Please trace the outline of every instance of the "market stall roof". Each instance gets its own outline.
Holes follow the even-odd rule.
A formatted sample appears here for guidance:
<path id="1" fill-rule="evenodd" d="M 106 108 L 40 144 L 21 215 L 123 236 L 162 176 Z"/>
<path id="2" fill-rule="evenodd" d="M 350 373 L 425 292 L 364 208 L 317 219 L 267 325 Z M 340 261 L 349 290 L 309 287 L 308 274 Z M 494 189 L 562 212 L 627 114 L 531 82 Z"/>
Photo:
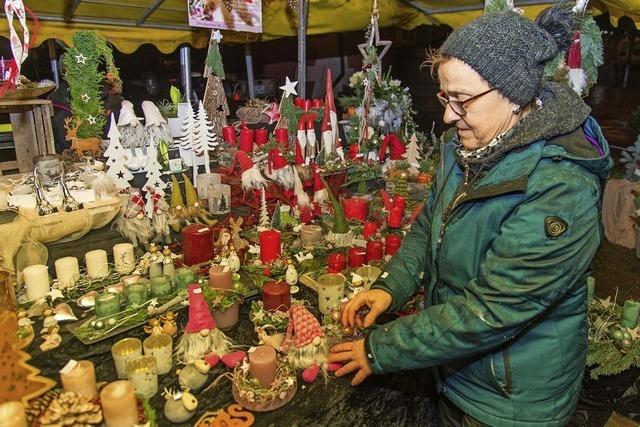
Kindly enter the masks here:
<path id="1" fill-rule="evenodd" d="M 141 44 L 152 43 L 163 53 L 169 53 L 185 42 L 197 48 L 206 47 L 209 35 L 207 30 L 188 27 L 187 0 L 24 0 L 26 4 L 41 20 L 37 44 L 54 37 L 70 44 L 73 33 L 80 30 L 94 29 L 99 31 L 122 52 L 129 53 L 135 51 Z M 456 28 L 481 14 L 484 2 L 480 0 L 395 0 L 379 2 L 380 26 L 394 26 L 408 30 L 424 24 L 444 24 Z M 371 0 L 310 0 L 307 35 L 360 30 L 368 26 Z M 263 34 L 259 34 L 224 31 L 225 42 L 239 42 L 265 40 L 297 35 L 297 20 L 290 10 L 286 0 L 263 0 L 262 4 L 263 10 Z M 622 15 L 630 16 L 640 28 L 640 0 L 594 0 L 589 4 L 598 13 L 609 12 L 614 26 Z M 528 16 L 533 17 L 552 1 L 530 0 L 516 0 L 515 4 L 524 9 Z M 8 31 L 6 20 L 0 20 L 0 34 L 7 35 Z M 209 0 L 221 5 L 223 0 Z"/>

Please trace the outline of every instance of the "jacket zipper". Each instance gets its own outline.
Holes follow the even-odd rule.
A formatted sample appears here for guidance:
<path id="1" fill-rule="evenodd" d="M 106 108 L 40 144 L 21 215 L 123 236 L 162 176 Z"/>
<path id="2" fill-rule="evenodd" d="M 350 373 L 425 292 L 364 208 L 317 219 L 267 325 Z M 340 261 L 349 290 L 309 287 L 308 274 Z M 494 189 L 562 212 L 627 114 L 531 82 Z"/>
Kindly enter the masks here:
<path id="1" fill-rule="evenodd" d="M 458 189 L 452 201 L 445 210 L 442 215 L 440 228 L 437 243 L 437 249 L 439 249 L 443 239 L 446 227 L 456 211 L 460 206 L 459 202 L 465 197 L 467 196 L 469 188 L 469 169 L 465 164 L 464 177 L 463 182 Z"/>

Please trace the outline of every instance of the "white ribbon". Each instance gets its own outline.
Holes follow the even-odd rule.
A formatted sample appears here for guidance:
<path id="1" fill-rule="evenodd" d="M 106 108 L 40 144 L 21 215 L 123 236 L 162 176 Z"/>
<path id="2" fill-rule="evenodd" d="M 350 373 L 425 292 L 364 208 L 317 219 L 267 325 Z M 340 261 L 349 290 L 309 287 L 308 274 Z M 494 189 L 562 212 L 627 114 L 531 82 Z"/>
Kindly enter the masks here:
<path id="1" fill-rule="evenodd" d="M 24 5 L 22 0 L 5 0 L 5 13 L 7 17 L 10 33 L 9 37 L 12 51 L 18 70 L 18 75 L 20 72 L 21 65 L 28 56 L 29 42 L 29 31 L 26 22 L 26 15 Z M 14 13 L 18 18 L 23 30 L 23 41 L 21 41 L 14 27 L 13 20 Z"/>

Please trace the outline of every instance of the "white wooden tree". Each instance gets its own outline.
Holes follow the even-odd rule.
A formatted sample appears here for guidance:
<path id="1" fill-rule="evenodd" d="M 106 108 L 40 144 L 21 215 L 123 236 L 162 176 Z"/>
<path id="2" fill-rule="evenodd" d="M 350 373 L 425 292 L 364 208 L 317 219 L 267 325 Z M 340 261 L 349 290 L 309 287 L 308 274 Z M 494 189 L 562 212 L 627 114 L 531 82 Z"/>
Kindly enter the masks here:
<path id="1" fill-rule="evenodd" d="M 420 167 L 420 160 L 422 157 L 418 143 L 418 139 L 415 133 L 413 133 L 410 138 L 410 141 L 406 148 L 406 151 L 403 156 L 405 158 L 412 168 L 416 168 L 416 169 Z"/>
<path id="2" fill-rule="evenodd" d="M 117 158 L 121 158 L 124 150 L 120 142 L 121 135 L 118 129 L 113 113 L 112 112 L 110 126 L 108 134 L 109 144 L 107 148 L 104 153 L 104 156 L 108 158 L 106 164 L 110 166 L 115 162 Z"/>
<path id="3" fill-rule="evenodd" d="M 164 188 L 166 188 L 166 183 L 161 179 L 162 173 L 162 167 L 158 161 L 157 156 L 157 149 L 153 143 L 148 147 L 148 162 L 146 166 L 147 171 L 145 176 L 147 180 L 143 188 L 145 191 L 147 187 L 151 187 L 164 196 Z"/>
<path id="4" fill-rule="evenodd" d="M 196 160 L 195 142 L 197 135 L 198 128 L 192 106 L 190 105 L 186 108 L 187 112 L 182 127 L 183 134 L 180 140 L 181 146 L 186 150 L 190 151 L 193 170 L 193 182 L 196 182 L 196 177 L 198 173 L 198 168 Z"/>
<path id="5" fill-rule="evenodd" d="M 200 101 L 199 104 L 198 112 L 195 119 L 196 131 L 195 137 L 193 141 L 193 149 L 196 154 L 202 154 L 204 158 L 205 169 L 206 173 L 210 173 L 210 157 L 209 152 L 215 149 L 218 144 L 218 139 L 215 134 L 214 129 L 208 117 L 202 101 Z"/>
<path id="6" fill-rule="evenodd" d="M 112 113 L 112 120 L 108 135 L 110 142 L 105 154 L 108 158 L 107 164 L 108 168 L 106 175 L 112 177 L 116 183 L 117 189 L 122 190 L 130 187 L 129 181 L 133 179 L 134 177 L 126 166 L 124 157 L 125 151 L 120 142 L 120 133 L 116 125 Z"/>
<path id="7" fill-rule="evenodd" d="M 259 229 L 266 229 L 270 227 L 270 220 L 267 208 L 266 196 L 264 186 L 261 191 L 261 203 L 260 212 Z"/>

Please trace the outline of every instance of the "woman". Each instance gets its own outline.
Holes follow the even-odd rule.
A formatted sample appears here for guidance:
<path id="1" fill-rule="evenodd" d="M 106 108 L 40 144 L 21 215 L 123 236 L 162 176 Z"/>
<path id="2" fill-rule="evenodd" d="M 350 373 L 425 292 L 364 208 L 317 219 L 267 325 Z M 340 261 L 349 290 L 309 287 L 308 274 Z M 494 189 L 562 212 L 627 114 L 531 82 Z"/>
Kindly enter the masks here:
<path id="1" fill-rule="evenodd" d="M 600 187 L 611 166 L 607 144 L 583 100 L 567 86 L 542 81 L 544 64 L 569 46 L 573 29 L 572 14 L 565 6 L 548 9 L 535 23 L 512 11 L 485 15 L 453 32 L 430 61 L 440 83 L 438 98 L 444 107 L 444 121 L 457 128 L 457 135 L 445 146 L 442 162 L 425 207 L 381 277 L 369 291 L 359 294 L 346 305 L 341 318 L 344 325 L 370 327 L 381 312 L 398 309 L 424 284 L 426 309 L 373 330 L 365 339 L 334 346 L 328 361 L 346 363 L 337 375 L 355 373 L 352 384 L 358 384 L 371 374 L 433 366 L 439 392 L 438 406 L 440 424 L 509 426 L 564 425 L 569 421 L 577 403 L 587 353 L 586 276 L 602 237 L 599 214 Z M 363 320 L 359 314 L 368 309 Z"/>

